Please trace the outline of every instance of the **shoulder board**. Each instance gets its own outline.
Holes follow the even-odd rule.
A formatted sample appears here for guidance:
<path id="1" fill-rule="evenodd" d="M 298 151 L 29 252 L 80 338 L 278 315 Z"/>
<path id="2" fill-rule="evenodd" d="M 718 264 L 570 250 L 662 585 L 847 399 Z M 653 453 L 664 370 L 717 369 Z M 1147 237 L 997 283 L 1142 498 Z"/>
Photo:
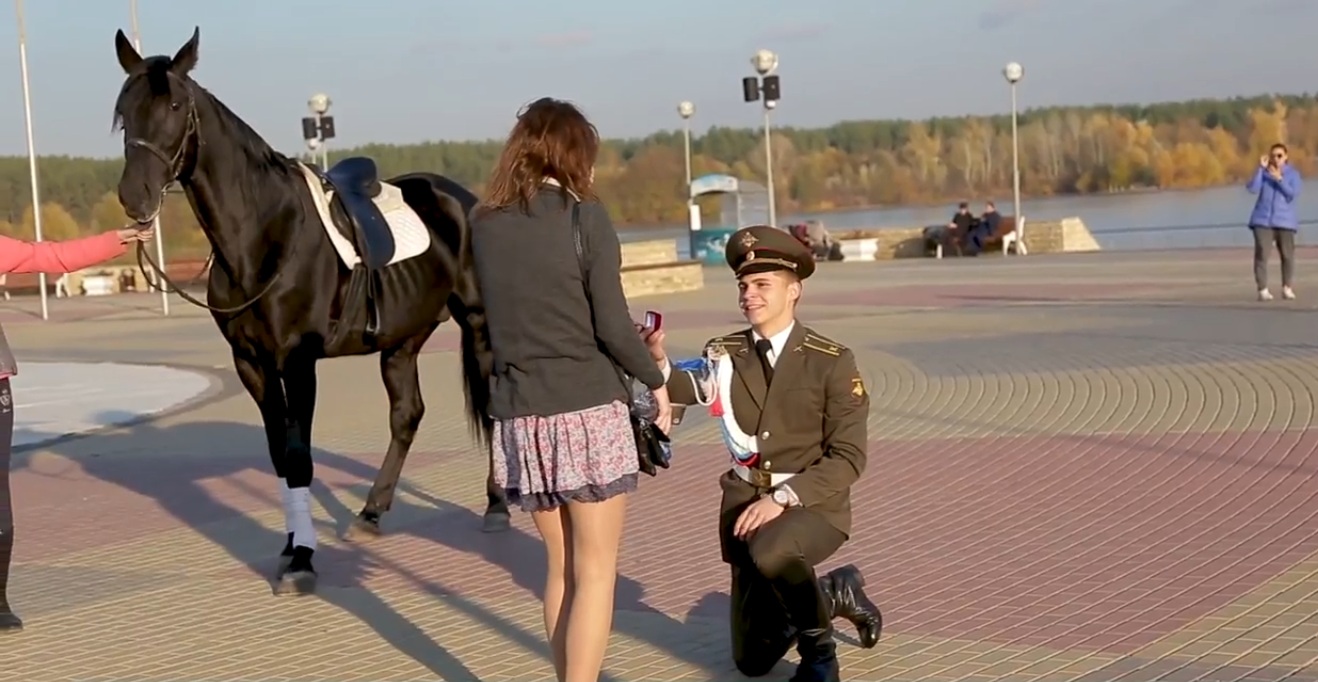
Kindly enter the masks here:
<path id="1" fill-rule="evenodd" d="M 812 331 L 807 331 L 802 345 L 806 348 L 827 355 L 835 357 L 839 355 L 848 348 Z"/>
<path id="2" fill-rule="evenodd" d="M 739 347 L 744 345 L 746 338 L 744 334 L 737 333 L 714 338 L 709 340 L 706 345 L 708 346 Z"/>

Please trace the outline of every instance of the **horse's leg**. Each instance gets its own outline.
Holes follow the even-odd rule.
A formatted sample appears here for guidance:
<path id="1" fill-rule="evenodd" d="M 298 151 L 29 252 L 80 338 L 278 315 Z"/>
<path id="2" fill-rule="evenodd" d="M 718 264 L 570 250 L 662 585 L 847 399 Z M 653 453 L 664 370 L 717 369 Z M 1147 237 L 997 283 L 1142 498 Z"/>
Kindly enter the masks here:
<path id="1" fill-rule="evenodd" d="M 365 541 L 381 535 L 380 520 L 383 513 L 390 509 L 405 461 L 425 411 L 419 380 L 418 353 L 439 323 L 434 323 L 427 329 L 394 348 L 382 350 L 380 355 L 381 371 L 390 405 L 390 443 L 384 460 L 361 511 L 345 533 L 344 538 L 351 541 Z"/>
<path id="2" fill-rule="evenodd" d="M 293 356 L 286 361 L 282 374 L 284 392 L 287 403 L 287 418 L 285 426 L 285 450 L 284 483 L 281 487 L 285 510 L 286 525 L 290 533 L 288 549 L 290 557 L 286 566 L 281 567 L 276 586 L 276 595 L 301 595 L 314 593 L 318 576 L 313 565 L 313 557 L 318 543 L 310 509 L 310 485 L 315 474 L 311 453 L 311 436 L 317 388 L 315 360 L 302 356 Z"/>
<path id="3" fill-rule="evenodd" d="M 492 451 L 487 450 L 487 507 L 484 514 L 482 531 L 487 533 L 500 532 L 510 529 L 510 514 L 505 493 L 495 481 Z"/>
<path id="4" fill-rule="evenodd" d="M 287 483 L 288 468 L 287 461 L 288 414 L 283 387 L 277 372 L 269 363 L 264 363 L 235 351 L 234 358 L 236 372 L 247 391 L 257 405 L 261 415 L 272 465 L 279 484 L 285 511 L 286 544 L 281 554 L 275 581 L 280 581 L 288 570 L 294 555 L 294 520 L 290 512 L 290 493 Z"/>

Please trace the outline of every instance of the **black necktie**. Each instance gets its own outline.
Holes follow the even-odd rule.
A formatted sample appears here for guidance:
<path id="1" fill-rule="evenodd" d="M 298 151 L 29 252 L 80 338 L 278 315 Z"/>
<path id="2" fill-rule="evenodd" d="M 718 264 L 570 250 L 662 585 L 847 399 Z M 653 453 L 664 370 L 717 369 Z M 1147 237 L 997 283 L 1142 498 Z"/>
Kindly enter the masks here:
<path id="1" fill-rule="evenodd" d="M 771 383 L 774 373 L 774 369 L 768 354 L 772 351 L 772 342 L 766 339 L 760 339 L 755 342 L 755 347 L 761 363 L 767 384 Z"/>

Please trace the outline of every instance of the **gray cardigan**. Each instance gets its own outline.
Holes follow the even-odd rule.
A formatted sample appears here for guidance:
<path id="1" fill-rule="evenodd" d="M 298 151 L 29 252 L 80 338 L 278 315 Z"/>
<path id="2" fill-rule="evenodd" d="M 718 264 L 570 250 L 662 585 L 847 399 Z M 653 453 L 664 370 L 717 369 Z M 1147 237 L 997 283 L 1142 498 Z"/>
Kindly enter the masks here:
<path id="1" fill-rule="evenodd" d="M 625 389 L 614 368 L 614 363 L 652 390 L 664 385 L 664 377 L 636 332 L 620 280 L 621 253 L 619 241 L 605 207 L 592 201 L 581 206 L 580 217 L 593 310 L 586 298 L 571 229 L 570 198 L 566 203 L 558 188 L 547 186 L 538 193 L 525 213 L 517 206 L 490 212 L 477 208 L 471 220 L 473 254 L 480 293 L 485 304 L 495 367 L 491 382 L 491 417 L 504 420 L 528 415 L 545 416 L 577 411 L 625 399 Z"/>

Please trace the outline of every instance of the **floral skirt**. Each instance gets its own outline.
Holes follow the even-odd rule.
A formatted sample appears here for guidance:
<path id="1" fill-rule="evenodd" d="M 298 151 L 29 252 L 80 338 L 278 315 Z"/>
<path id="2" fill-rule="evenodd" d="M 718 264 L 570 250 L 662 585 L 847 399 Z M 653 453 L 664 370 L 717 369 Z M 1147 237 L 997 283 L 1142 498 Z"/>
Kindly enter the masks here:
<path id="1" fill-rule="evenodd" d="M 530 416 L 494 421 L 492 452 L 495 480 L 505 491 L 510 502 L 529 512 L 552 510 L 570 501 L 599 502 L 636 489 L 639 470 L 636 446 L 627 405 L 616 401 L 609 404 L 569 413 L 547 416 Z"/>

